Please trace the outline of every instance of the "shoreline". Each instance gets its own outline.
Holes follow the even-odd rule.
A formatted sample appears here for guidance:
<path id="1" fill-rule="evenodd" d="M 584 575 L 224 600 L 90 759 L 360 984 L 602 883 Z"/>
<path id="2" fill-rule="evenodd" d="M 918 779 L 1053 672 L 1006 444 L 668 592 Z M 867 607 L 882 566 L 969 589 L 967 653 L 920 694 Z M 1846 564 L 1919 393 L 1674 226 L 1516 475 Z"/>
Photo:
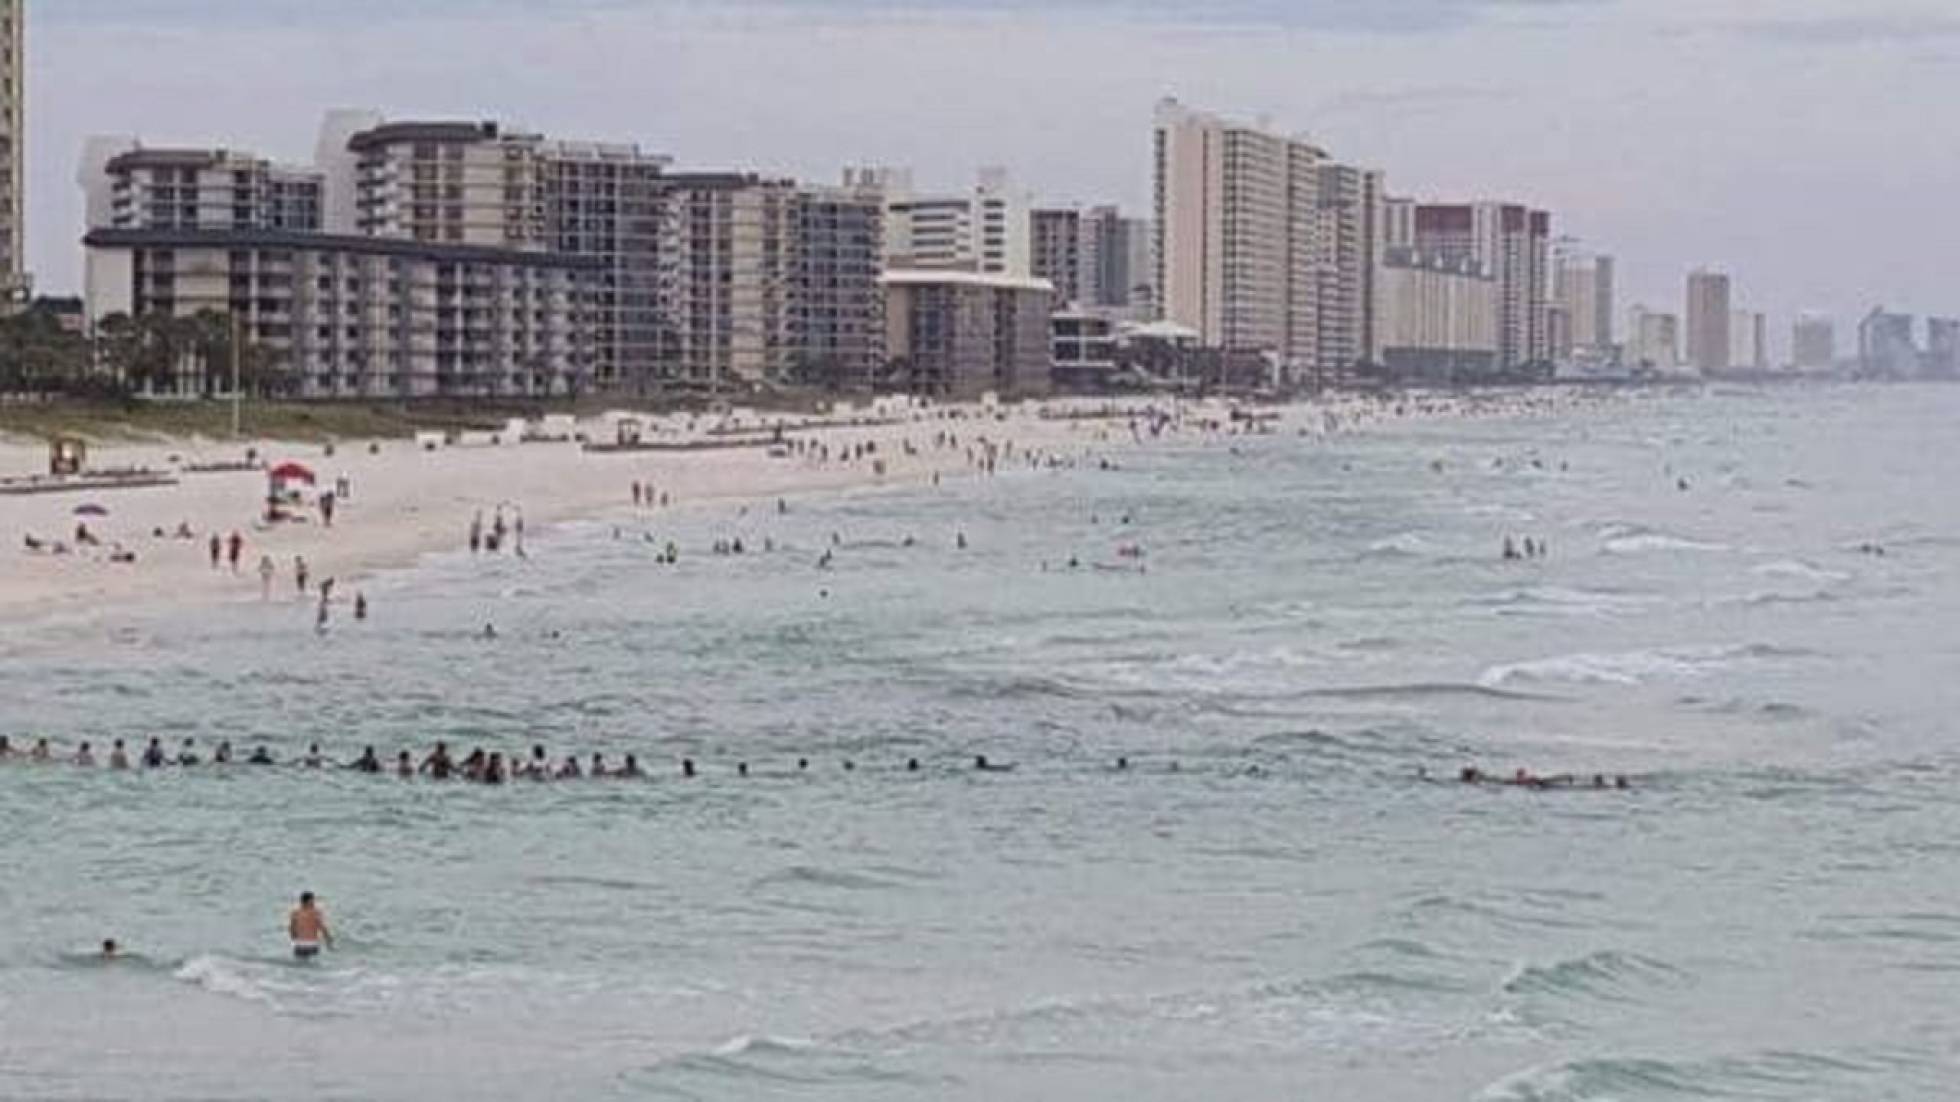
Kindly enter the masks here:
<path id="1" fill-rule="evenodd" d="M 977 405 L 934 406 L 882 424 L 801 422 L 785 435 L 808 449 L 784 457 L 766 448 L 593 452 L 572 441 L 444 446 L 430 452 L 413 440 L 347 441 L 327 457 L 323 445 L 252 441 L 167 440 L 146 444 L 100 446 L 92 457 L 99 467 L 147 467 L 185 472 L 175 484 L 0 497 L 0 535 L 13 565 L 0 575 L 0 624 L 87 627 L 116 618 L 260 598 L 259 557 L 273 559 L 273 600 L 295 600 L 294 556 L 306 558 L 312 582 L 335 577 L 337 603 L 347 604 L 360 582 L 380 572 L 409 568 L 429 554 L 466 547 L 470 519 L 480 511 L 487 523 L 501 505 L 534 532 L 575 521 L 630 516 L 648 518 L 695 506 L 881 487 L 919 487 L 950 479 L 985 477 L 990 446 L 999 470 L 1026 470 L 1028 455 L 1066 460 L 1238 433 L 1321 436 L 1453 418 L 1541 415 L 1623 398 L 1521 393 L 1506 395 L 1442 395 L 1365 399 L 1343 396 L 1259 409 L 1258 421 L 1235 421 L 1226 402 L 1125 402 L 1067 399 L 994 410 Z M 191 472 L 190 467 L 238 460 L 248 446 L 273 465 L 295 460 L 312 468 L 323 491 L 344 475 L 351 484 L 330 528 L 309 508 L 304 522 L 266 528 L 261 522 L 267 480 L 259 470 Z M 0 439 L 0 477 L 45 472 L 45 447 Z M 70 543 L 82 518 L 103 545 L 57 554 L 27 551 L 24 538 Z M 210 564 L 208 540 L 243 537 L 237 572 Z M 669 497 L 665 507 L 635 510 L 630 489 L 636 480 Z M 1130 428 L 1147 410 L 1166 417 L 1161 435 Z M 76 518 L 73 510 L 86 503 L 104 506 L 106 517 Z M 136 554 L 133 564 L 109 561 L 112 546 Z M 874 453 L 850 460 L 840 456 L 868 445 Z M 584 421 L 579 428 L 596 435 L 605 425 Z M 176 538 L 181 524 L 194 538 Z"/>

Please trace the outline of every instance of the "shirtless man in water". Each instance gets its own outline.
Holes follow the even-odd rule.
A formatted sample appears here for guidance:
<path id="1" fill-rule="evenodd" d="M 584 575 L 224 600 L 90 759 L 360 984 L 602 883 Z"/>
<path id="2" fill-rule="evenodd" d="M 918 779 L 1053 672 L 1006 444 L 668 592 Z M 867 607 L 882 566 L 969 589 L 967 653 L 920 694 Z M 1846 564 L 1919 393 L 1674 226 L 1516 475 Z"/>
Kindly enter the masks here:
<path id="1" fill-rule="evenodd" d="M 298 907 L 293 910 L 289 917 L 289 935 L 292 942 L 294 956 L 301 960 L 309 960 L 317 957 L 323 947 L 332 947 L 333 940 L 324 912 L 316 906 L 314 893 L 307 891 L 300 895 Z"/>

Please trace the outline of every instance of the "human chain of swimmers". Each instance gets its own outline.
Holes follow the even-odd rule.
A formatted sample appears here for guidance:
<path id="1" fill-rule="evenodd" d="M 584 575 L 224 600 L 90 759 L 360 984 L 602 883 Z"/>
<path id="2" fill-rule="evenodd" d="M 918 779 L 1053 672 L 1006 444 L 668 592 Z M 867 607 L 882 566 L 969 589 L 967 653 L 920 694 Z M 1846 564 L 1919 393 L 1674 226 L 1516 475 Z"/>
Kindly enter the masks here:
<path id="1" fill-rule="evenodd" d="M 186 738 L 175 753 L 167 751 L 159 738 L 151 738 L 140 753 L 132 757 L 124 739 L 116 739 L 100 761 L 90 741 L 80 741 L 72 752 L 58 753 L 47 738 L 40 738 L 26 751 L 13 746 L 7 736 L 0 736 L 0 764 L 22 763 L 122 770 L 241 765 L 268 766 L 288 764 L 314 770 L 339 769 L 357 773 L 497 785 L 516 780 L 640 779 L 650 776 L 632 753 L 623 754 L 616 765 L 594 751 L 584 763 L 574 754 L 555 761 L 542 745 L 533 745 L 529 757 L 478 748 L 458 760 L 443 741 L 418 762 L 411 750 L 399 750 L 392 761 L 384 760 L 371 744 L 348 763 L 330 759 L 315 742 L 297 760 L 283 764 L 263 743 L 239 758 L 228 740 L 219 741 L 207 759 L 193 738 Z M 1625 775 L 1592 774 L 1588 779 L 1569 774 L 1547 775 L 1521 769 L 1506 777 L 1469 765 L 1456 776 L 1461 784 L 1546 790 L 1557 789 L 1629 790 L 1633 785 Z M 1016 766 L 976 755 L 969 764 L 973 771 L 985 773 L 1015 772 Z M 681 758 L 677 767 L 682 778 L 695 778 L 701 771 L 693 758 Z M 919 757 L 908 757 L 903 770 L 917 774 L 926 768 Z M 811 771 L 811 758 L 798 756 L 793 765 L 799 775 Z M 1121 755 L 1113 761 L 1114 771 L 1131 771 L 1132 759 Z M 735 774 L 744 778 L 752 774 L 749 762 L 738 761 Z M 856 772 L 856 761 L 847 757 L 840 763 L 844 772 Z M 1428 782 L 1434 779 L 1426 768 L 1416 769 L 1416 780 Z M 1257 764 L 1246 767 L 1247 775 L 1262 775 L 1264 768 Z M 1180 763 L 1171 761 L 1168 771 L 1181 772 Z"/>

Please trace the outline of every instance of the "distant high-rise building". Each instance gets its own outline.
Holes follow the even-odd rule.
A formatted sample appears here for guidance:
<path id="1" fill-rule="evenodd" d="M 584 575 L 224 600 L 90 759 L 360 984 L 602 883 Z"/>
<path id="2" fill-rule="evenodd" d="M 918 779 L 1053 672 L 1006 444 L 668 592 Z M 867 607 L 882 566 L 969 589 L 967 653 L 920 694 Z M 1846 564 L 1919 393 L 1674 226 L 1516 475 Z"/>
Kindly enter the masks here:
<path id="1" fill-rule="evenodd" d="M 1411 234 L 1416 252 L 1444 260 L 1468 260 L 1484 267 L 1497 282 L 1498 366 L 1506 371 L 1549 362 L 1553 359 L 1550 260 L 1551 214 L 1518 204 L 1494 202 L 1460 204 L 1417 204 L 1408 215 L 1393 211 L 1388 218 L 1391 235 Z"/>
<path id="2" fill-rule="evenodd" d="M 1805 313 L 1799 315 L 1793 326 L 1792 335 L 1792 364 L 1797 371 L 1809 373 L 1821 373 L 1831 371 L 1836 365 L 1837 348 L 1834 322 L 1829 316 L 1816 313 Z"/>
<path id="3" fill-rule="evenodd" d="M 0 305 L 25 301 L 30 289 L 25 266 L 25 85 L 26 73 L 24 0 L 0 0 Z"/>
<path id="4" fill-rule="evenodd" d="M 1319 170 L 1328 158 L 1318 146 L 1261 125 L 1248 125 L 1190 109 L 1172 99 L 1158 105 L 1153 134 L 1156 311 L 1159 317 L 1197 332 L 1203 345 L 1232 352 L 1273 354 L 1285 368 L 1305 372 L 1317 366 L 1319 354 L 1320 229 Z"/>
<path id="5" fill-rule="evenodd" d="M 1950 380 L 1960 376 L 1960 319 L 1929 316 L 1926 320 L 1927 339 L 1921 366 L 1921 375 L 1930 379 Z"/>
<path id="6" fill-rule="evenodd" d="M 1865 377 L 1898 380 L 1912 377 L 1919 368 L 1919 352 L 1913 336 L 1914 320 L 1913 315 L 1890 313 L 1879 307 L 1872 310 L 1861 322 L 1859 328 L 1859 373 Z"/>
<path id="7" fill-rule="evenodd" d="M 1769 364 L 1766 315 L 1756 311 L 1736 310 L 1731 312 L 1729 331 L 1730 336 L 1729 367 L 1735 370 L 1766 370 Z"/>
<path id="8" fill-rule="evenodd" d="M 1081 304 L 1084 299 L 1083 213 L 1077 208 L 1041 208 L 1033 211 L 1031 217 L 1032 236 L 1031 267 L 1034 277 L 1048 281 L 1054 288 L 1059 304 Z"/>
<path id="9" fill-rule="evenodd" d="M 1680 324 L 1678 314 L 1651 311 L 1637 304 L 1630 312 L 1629 355 L 1630 366 L 1666 373 L 1676 372 L 1681 366 Z"/>
<path id="10" fill-rule="evenodd" d="M 1558 352 L 1568 358 L 1575 352 L 1606 353 L 1615 346 L 1615 265 L 1612 257 L 1585 253 L 1572 253 L 1560 257 L 1556 275 L 1556 300 L 1566 319 L 1566 340 Z"/>
<path id="11" fill-rule="evenodd" d="M 1688 365 L 1706 374 L 1716 373 L 1729 368 L 1731 352 L 1731 282 L 1727 274 L 1701 269 L 1690 273 L 1687 281 L 1686 348 Z"/>
<path id="12" fill-rule="evenodd" d="M 982 169 L 975 187 L 964 193 L 928 194 L 915 193 L 910 171 L 887 168 L 846 169 L 844 180 L 847 190 L 880 190 L 885 196 L 884 264 L 887 268 L 965 271 L 1027 279 L 1033 272 L 1031 203 L 1029 196 L 1016 188 L 1003 168 Z"/>
<path id="13" fill-rule="evenodd" d="M 1105 205 L 1090 208 L 1064 207 L 1035 209 L 1032 215 L 1032 274 L 1054 285 L 1058 304 L 1073 304 L 1090 309 L 1117 309 L 1143 305 L 1135 300 L 1147 298 L 1149 241 L 1146 222 L 1124 216 L 1117 207 Z"/>
<path id="14" fill-rule="evenodd" d="M 1317 184 L 1320 215 L 1317 249 L 1320 258 L 1316 332 L 1319 344 L 1316 365 L 1323 381 L 1336 382 L 1362 364 L 1378 362 L 1381 345 L 1377 331 L 1381 306 L 1383 219 L 1383 173 L 1347 165 L 1331 164 L 1320 167 Z"/>

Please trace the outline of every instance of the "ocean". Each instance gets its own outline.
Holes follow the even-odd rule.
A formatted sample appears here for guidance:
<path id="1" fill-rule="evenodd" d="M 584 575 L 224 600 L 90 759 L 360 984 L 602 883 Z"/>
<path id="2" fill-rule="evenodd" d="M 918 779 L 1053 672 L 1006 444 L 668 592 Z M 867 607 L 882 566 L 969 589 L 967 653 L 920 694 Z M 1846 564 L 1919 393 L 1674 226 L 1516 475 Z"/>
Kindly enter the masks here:
<path id="1" fill-rule="evenodd" d="M 43 1099 L 756 1099 L 1353 1100 L 1936 1099 L 1960 1080 L 1960 808 L 1960 618 L 1960 388 L 1842 388 L 1653 393 L 1544 418 L 1434 421 L 1347 435 L 1171 439 L 1075 467 L 920 487 L 692 508 L 533 532 L 528 560 L 445 554 L 361 583 L 374 615 L 315 633 L 309 603 L 247 603 L 9 628 L 0 639 L 0 727 L 15 738 L 264 744 L 288 761 L 316 741 L 337 758 L 434 745 L 639 756 L 651 778 L 473 787 L 283 767 L 114 772 L 0 767 L 0 1097 Z M 341 944 L 310 967 L 287 958 L 284 915 L 300 889 L 319 892 Z M 1467 766 L 1581 777 L 1579 787 L 1544 791 L 1456 782 Z M 1545 542 L 1544 559 L 1505 561 L 1505 537 Z M 135 955 L 107 966 L 90 957 L 105 936 Z"/>

